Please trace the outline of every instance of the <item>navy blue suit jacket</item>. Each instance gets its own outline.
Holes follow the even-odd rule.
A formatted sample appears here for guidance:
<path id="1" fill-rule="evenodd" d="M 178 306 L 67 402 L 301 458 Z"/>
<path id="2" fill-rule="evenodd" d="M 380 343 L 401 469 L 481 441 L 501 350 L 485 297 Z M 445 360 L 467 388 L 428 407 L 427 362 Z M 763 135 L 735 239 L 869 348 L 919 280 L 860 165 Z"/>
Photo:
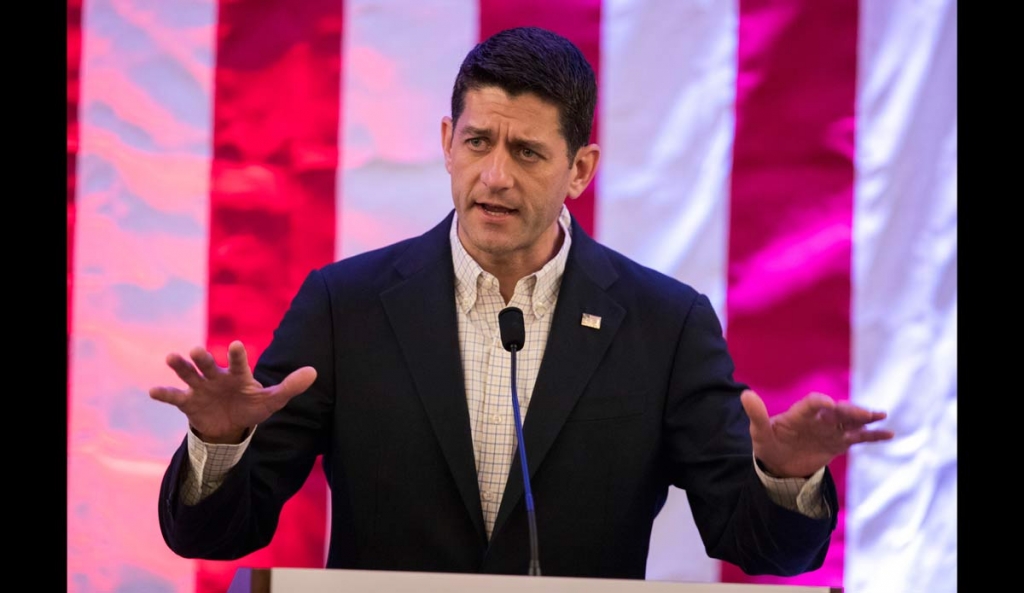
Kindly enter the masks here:
<path id="1" fill-rule="evenodd" d="M 270 543 L 284 502 L 302 486 L 318 455 L 322 455 L 332 503 L 328 567 L 526 574 L 530 554 L 519 455 L 514 457 L 491 541 L 487 540 L 483 524 L 459 349 L 449 235 L 452 214 L 424 235 L 331 264 L 309 274 L 253 371 L 264 385 L 275 384 L 295 368 L 311 364 L 319 373 L 313 386 L 256 429 L 247 452 L 217 491 L 193 507 L 180 504 L 177 489 L 187 458 L 184 441 L 172 459 L 160 490 L 159 519 L 165 541 L 179 556 L 233 560 Z M 651 527 L 672 485 L 685 490 L 708 556 L 737 564 L 748 573 L 789 575 L 817 568 L 823 563 L 838 506 L 830 474 L 823 484 L 834 518 L 816 521 L 772 504 L 754 472 L 747 419 L 719 321 L 707 298 L 685 284 L 636 263 L 592 240 L 574 220 L 572 242 L 547 345 L 523 428 L 536 510 L 541 570 L 545 575 L 644 578 Z M 580 325 L 584 312 L 601 317 L 600 330 Z"/>

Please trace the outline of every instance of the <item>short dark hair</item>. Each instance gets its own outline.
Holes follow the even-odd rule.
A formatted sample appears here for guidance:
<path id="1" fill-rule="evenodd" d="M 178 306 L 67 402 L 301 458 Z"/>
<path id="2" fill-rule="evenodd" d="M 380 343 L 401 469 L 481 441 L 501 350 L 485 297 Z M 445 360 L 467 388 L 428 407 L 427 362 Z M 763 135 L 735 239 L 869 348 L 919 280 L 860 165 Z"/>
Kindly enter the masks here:
<path id="1" fill-rule="evenodd" d="M 451 115 L 454 125 L 463 111 L 467 90 L 495 86 L 514 97 L 526 93 L 531 93 L 555 105 L 559 112 L 560 132 L 567 142 L 570 167 L 577 150 L 589 143 L 597 96 L 596 78 L 592 68 L 580 50 L 569 40 L 552 32 L 536 27 L 521 27 L 501 31 L 475 46 L 467 55 L 460 68 L 453 87 L 451 103 Z"/>

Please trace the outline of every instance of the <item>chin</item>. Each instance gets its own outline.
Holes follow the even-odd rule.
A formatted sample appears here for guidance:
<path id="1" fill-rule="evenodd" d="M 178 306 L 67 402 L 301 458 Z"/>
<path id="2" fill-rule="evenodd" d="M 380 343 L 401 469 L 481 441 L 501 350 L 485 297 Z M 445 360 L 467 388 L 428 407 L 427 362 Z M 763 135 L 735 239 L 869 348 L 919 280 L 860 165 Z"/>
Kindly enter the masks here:
<path id="1" fill-rule="evenodd" d="M 510 254 L 516 249 L 516 245 L 505 237 L 500 238 L 494 237 L 484 237 L 483 240 L 475 241 L 473 245 L 477 251 L 493 256 L 498 257 Z"/>
<path id="2" fill-rule="evenodd" d="M 512 249 L 512 244 L 505 238 L 482 236 L 477 235 L 474 242 L 474 246 L 479 250 L 486 253 L 495 254 L 506 252 Z"/>

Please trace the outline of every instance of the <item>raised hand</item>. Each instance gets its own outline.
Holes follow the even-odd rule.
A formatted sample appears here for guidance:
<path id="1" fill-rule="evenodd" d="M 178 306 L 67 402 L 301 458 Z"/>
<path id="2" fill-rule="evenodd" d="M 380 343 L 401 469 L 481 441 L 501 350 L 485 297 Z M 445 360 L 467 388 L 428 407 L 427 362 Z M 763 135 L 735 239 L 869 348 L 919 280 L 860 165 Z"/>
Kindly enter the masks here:
<path id="1" fill-rule="evenodd" d="M 178 354 L 169 354 L 166 360 L 168 365 L 186 385 L 186 389 L 165 386 L 151 388 L 149 394 L 152 399 L 173 405 L 186 415 L 191 427 L 207 443 L 237 443 L 242 441 L 247 430 L 262 422 L 282 407 L 293 397 L 307 390 L 317 377 L 314 367 L 302 367 L 292 372 L 278 385 L 265 387 L 254 379 L 248 361 L 247 353 L 241 342 L 236 340 L 228 346 L 228 365 L 226 369 L 217 365 L 212 354 L 201 347 L 193 348 L 189 354 L 191 362 Z"/>
<path id="2" fill-rule="evenodd" d="M 750 430 L 755 457 L 761 461 L 770 473 L 778 477 L 808 477 L 855 444 L 888 440 L 895 436 L 892 431 L 867 428 L 869 424 L 886 418 L 885 412 L 867 410 L 847 402 L 836 402 L 828 396 L 813 392 L 797 402 L 785 412 L 769 417 L 765 404 L 755 392 L 748 390 L 741 395 L 741 401 L 751 421 Z"/>

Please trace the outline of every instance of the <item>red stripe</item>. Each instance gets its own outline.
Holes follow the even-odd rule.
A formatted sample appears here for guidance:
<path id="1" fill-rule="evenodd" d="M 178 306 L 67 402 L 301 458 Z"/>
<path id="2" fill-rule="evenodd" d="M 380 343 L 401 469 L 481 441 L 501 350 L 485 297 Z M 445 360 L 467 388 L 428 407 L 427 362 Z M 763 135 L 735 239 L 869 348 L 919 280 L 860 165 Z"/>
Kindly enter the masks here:
<path id="1" fill-rule="evenodd" d="M 271 340 L 272 333 L 306 274 L 334 259 L 336 179 L 339 156 L 338 138 L 340 102 L 342 3 L 337 0 L 271 1 L 222 0 L 219 4 L 214 102 L 214 124 L 209 257 L 208 346 L 224 365 L 227 345 L 234 339 L 243 340 L 253 363 Z M 234 562 L 199 561 L 197 568 L 197 593 L 224 592 L 238 566 L 323 567 L 327 514 L 327 487 L 319 462 L 304 487 L 284 507 L 274 540 L 267 547 Z"/>
<path id="2" fill-rule="evenodd" d="M 517 2 L 509 2 L 501 0 L 480 0 L 479 7 L 480 24 L 479 33 L 481 41 L 502 30 L 522 26 L 537 26 L 562 35 L 578 46 L 598 77 L 598 88 L 600 88 L 600 50 L 601 0 L 521 0 Z M 577 199 L 567 201 L 567 207 L 588 234 L 595 235 L 595 183 L 591 183 Z M 598 130 L 596 111 L 591 136 L 591 142 L 597 142 Z M 597 109 L 601 109 L 599 97 Z"/>
<path id="3" fill-rule="evenodd" d="M 854 130 L 858 0 L 741 0 L 736 121 L 730 215 L 728 318 L 729 343 L 737 365 L 737 377 L 751 385 L 764 398 L 771 413 L 780 412 L 811 390 L 821 391 L 838 400 L 850 397 L 851 242 L 854 174 Z M 842 586 L 844 519 L 842 510 L 824 568 L 792 579 L 747 576 L 732 565 L 723 564 L 722 581 Z M 845 456 L 830 464 L 839 489 L 841 505 L 845 504 Z"/>
<path id="4" fill-rule="evenodd" d="M 79 145 L 78 117 L 80 78 L 81 44 L 81 0 L 68 0 L 67 7 L 67 317 L 66 321 L 68 345 L 66 362 L 70 370 L 70 344 L 72 325 L 73 268 L 74 263 L 73 254 L 75 223 L 76 168 Z M 70 431 L 70 372 L 68 378 L 67 422 L 66 430 Z"/>

